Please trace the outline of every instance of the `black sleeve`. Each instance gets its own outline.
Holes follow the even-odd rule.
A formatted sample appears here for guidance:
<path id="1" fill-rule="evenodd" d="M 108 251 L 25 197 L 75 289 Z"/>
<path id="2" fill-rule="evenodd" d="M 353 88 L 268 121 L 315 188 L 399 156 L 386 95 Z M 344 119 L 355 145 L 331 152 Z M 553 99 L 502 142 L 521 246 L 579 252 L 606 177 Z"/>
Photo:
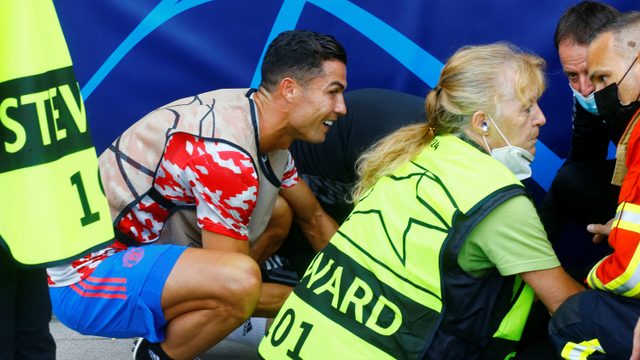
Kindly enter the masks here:
<path id="1" fill-rule="evenodd" d="M 574 162 L 580 162 L 600 160 L 604 160 L 607 158 L 609 142 L 613 140 L 617 144 L 619 138 L 616 140 L 612 129 L 604 123 L 600 117 L 592 114 L 585 110 L 574 98 L 574 105 L 572 113 L 572 125 L 573 131 L 569 153 L 567 157 L 567 163 Z"/>
<path id="2" fill-rule="evenodd" d="M 360 155 L 374 143 L 403 126 L 419 122 L 427 122 L 425 111 L 425 99 L 417 96 L 395 91 L 383 89 L 363 89 L 349 93 L 345 96 L 348 112 L 347 116 L 351 127 L 348 135 L 343 141 L 343 145 L 346 152 L 346 165 L 352 170 Z M 350 176 L 352 180 L 356 180 L 355 170 Z"/>
<path id="3" fill-rule="evenodd" d="M 292 143 L 289 149 L 294 159 L 299 174 L 307 183 L 324 208 L 328 204 L 343 206 L 350 210 L 353 206 L 346 203 L 345 196 L 349 194 L 357 176 L 355 169 L 355 162 L 362 152 L 375 142 L 404 125 L 417 122 L 426 122 L 424 99 L 413 95 L 385 89 L 361 89 L 344 93 L 347 114 L 339 116 L 337 121 L 329 128 L 324 144 L 311 144 L 297 140 Z"/>

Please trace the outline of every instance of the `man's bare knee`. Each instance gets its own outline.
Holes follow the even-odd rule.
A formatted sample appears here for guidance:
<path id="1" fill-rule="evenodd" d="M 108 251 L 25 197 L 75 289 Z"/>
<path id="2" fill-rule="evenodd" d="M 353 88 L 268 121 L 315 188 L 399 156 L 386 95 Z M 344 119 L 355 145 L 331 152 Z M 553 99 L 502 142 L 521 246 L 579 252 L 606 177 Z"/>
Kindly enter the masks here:
<path id="1" fill-rule="evenodd" d="M 262 283 L 261 280 L 260 270 L 255 261 L 248 257 L 244 256 L 234 262 L 233 267 L 234 277 L 226 284 L 228 295 L 225 299 L 226 305 L 230 308 L 235 309 L 240 317 L 247 318 L 252 314 L 258 302 L 260 296 Z"/>
<path id="2" fill-rule="evenodd" d="M 187 249 L 176 264 L 165 284 L 161 301 L 165 317 L 168 321 L 182 314 L 193 311 L 222 309 L 233 313 L 233 316 L 242 316 L 246 313 L 250 314 L 258 301 L 261 289 L 261 280 L 259 267 L 252 259 L 245 255 L 237 253 L 213 251 L 202 249 Z"/>

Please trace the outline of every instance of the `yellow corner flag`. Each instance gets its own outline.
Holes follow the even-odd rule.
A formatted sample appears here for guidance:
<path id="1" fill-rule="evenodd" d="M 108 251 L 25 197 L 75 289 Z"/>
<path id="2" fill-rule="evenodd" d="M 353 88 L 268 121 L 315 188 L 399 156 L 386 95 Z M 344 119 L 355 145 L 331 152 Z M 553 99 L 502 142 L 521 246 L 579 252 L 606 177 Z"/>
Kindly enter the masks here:
<path id="1" fill-rule="evenodd" d="M 99 178 L 97 157 L 88 128 L 84 105 L 73 69 L 70 56 L 52 0 L 3 0 L 0 4 L 0 53 L 2 58 L 0 72 L 0 245 L 8 250 L 16 261 L 23 266 L 54 266 L 77 258 L 109 244 L 113 238 L 113 230 L 107 201 Z"/>

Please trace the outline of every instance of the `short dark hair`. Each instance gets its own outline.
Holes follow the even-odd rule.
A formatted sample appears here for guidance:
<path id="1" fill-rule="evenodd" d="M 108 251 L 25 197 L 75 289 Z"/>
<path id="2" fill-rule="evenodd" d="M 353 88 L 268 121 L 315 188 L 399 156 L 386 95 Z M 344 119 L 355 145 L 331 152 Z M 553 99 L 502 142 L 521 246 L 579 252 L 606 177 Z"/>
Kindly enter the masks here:
<path id="1" fill-rule="evenodd" d="M 596 30 L 590 35 L 589 42 L 592 41 L 603 33 L 610 32 L 614 35 L 616 46 L 621 50 L 623 55 L 637 55 L 639 47 L 636 41 L 640 41 L 640 12 L 636 11 L 629 11 L 607 22 Z"/>
<path id="2" fill-rule="evenodd" d="M 554 37 L 554 42 L 556 50 L 558 50 L 560 43 L 564 41 L 571 41 L 578 45 L 588 45 L 591 33 L 607 22 L 619 16 L 620 12 L 614 8 L 608 5 L 593 1 L 583 1 L 578 4 L 566 10 L 558 22 Z"/>
<path id="3" fill-rule="evenodd" d="M 262 81 L 260 85 L 270 92 L 276 88 L 282 79 L 289 77 L 305 87 L 314 79 L 323 75 L 323 62 L 331 60 L 337 60 L 347 65 L 347 58 L 345 49 L 333 36 L 302 30 L 293 30 L 280 33 L 271 43 L 266 52 L 261 69 Z"/>

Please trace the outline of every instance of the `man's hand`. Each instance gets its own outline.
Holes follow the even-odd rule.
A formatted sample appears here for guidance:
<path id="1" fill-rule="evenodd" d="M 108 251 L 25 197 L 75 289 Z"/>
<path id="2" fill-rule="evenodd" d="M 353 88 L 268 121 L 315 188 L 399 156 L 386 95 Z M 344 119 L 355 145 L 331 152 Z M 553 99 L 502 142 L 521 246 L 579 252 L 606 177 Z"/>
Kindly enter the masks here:
<path id="1" fill-rule="evenodd" d="M 595 243 L 599 243 L 606 237 L 610 234 L 612 225 L 614 219 L 612 219 L 603 225 L 601 224 L 591 224 L 587 226 L 587 230 L 595 235 L 593 239 L 594 244 Z"/>
<path id="2" fill-rule="evenodd" d="M 640 360 L 640 317 L 634 330 L 633 344 L 633 348 L 632 353 L 630 360 Z"/>

